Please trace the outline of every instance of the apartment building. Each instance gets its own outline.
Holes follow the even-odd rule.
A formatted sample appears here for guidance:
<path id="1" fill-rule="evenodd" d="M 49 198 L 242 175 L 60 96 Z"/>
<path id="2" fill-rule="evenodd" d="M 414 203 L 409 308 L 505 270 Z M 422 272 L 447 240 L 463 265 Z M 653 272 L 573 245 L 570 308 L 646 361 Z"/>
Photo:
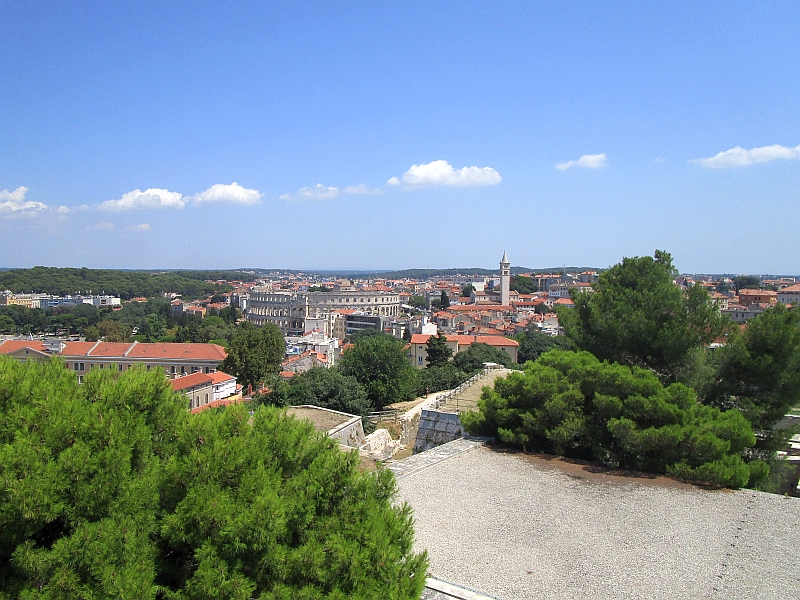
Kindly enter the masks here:
<path id="1" fill-rule="evenodd" d="M 800 306 L 800 284 L 796 284 L 785 287 L 777 292 L 777 301 L 782 304 L 787 305 L 793 304 L 796 306 Z"/>
<path id="2" fill-rule="evenodd" d="M 515 340 L 495 335 L 445 335 L 448 348 L 453 352 L 453 356 L 468 349 L 473 343 L 483 343 L 496 348 L 508 354 L 513 362 L 517 362 L 519 343 Z M 419 334 L 413 334 L 409 346 L 409 356 L 414 366 L 421 369 L 427 367 L 427 342 L 431 335 Z"/>
<path id="3" fill-rule="evenodd" d="M 144 366 L 148 370 L 152 368 L 162 369 L 170 379 L 200 372 L 206 374 L 214 373 L 227 355 L 223 347 L 215 344 L 148 343 L 86 342 L 66 342 L 58 354 L 64 358 L 67 368 L 75 371 L 80 381 L 89 370 L 114 368 L 123 371 L 138 365 Z"/>

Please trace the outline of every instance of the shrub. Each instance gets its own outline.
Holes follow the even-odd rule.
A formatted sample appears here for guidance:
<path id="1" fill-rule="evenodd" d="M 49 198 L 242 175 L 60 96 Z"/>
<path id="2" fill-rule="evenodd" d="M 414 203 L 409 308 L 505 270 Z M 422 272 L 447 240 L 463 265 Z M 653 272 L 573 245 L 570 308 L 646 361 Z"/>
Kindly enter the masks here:
<path id="1" fill-rule="evenodd" d="M 479 411 L 462 415 L 462 423 L 469 432 L 496 436 L 502 442 L 527 449 L 600 462 L 612 467 L 663 473 L 730 487 L 744 487 L 750 478 L 750 468 L 740 456 L 744 449 L 755 445 L 755 437 L 747 420 L 736 410 L 724 411 L 697 403 L 694 390 L 681 384 L 663 386 L 655 375 L 648 370 L 600 361 L 589 353 L 552 350 L 535 362 L 527 363 L 524 371 L 496 380 L 494 389 L 485 390 L 479 405 Z"/>

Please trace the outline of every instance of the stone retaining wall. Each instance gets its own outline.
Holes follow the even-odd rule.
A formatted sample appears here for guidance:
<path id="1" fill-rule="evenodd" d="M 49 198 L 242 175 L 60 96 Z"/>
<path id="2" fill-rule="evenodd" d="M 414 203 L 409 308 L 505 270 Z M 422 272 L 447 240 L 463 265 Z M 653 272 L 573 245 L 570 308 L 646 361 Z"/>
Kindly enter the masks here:
<path id="1" fill-rule="evenodd" d="M 441 412 L 432 410 L 422 410 L 420 416 L 414 448 L 414 453 L 422 452 L 439 445 L 458 439 L 464 435 L 463 427 L 457 414 Z"/>

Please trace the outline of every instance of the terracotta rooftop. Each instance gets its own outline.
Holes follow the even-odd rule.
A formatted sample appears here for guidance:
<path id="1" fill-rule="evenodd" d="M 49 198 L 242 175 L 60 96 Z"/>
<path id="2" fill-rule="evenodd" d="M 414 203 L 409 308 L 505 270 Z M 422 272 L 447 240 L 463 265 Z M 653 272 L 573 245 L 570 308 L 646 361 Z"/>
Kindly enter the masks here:
<path id="1" fill-rule="evenodd" d="M 216 344 L 196 343 L 138 343 L 126 355 L 130 358 L 164 358 L 182 360 L 223 360 L 228 356 L 223 347 Z M 92 355 L 96 355 L 93 350 Z"/>
<path id="2" fill-rule="evenodd" d="M 7 340 L 0 342 L 0 354 L 9 354 L 25 348 L 39 352 L 46 353 L 47 350 L 42 341 L 36 340 Z"/>
<path id="3" fill-rule="evenodd" d="M 205 374 L 200 372 L 170 380 L 170 385 L 174 391 L 178 391 L 200 386 L 205 385 L 209 385 L 213 383 L 213 380 L 210 374 Z"/>
<path id="4" fill-rule="evenodd" d="M 208 374 L 209 377 L 211 377 L 213 383 L 216 384 L 231 380 L 235 380 L 235 377 L 221 371 L 216 371 L 216 372 Z"/>
<path id="5" fill-rule="evenodd" d="M 98 342 L 67 342 L 61 352 L 62 355 L 67 356 L 86 356 L 89 352 Z"/>
<path id="6" fill-rule="evenodd" d="M 474 343 L 484 343 L 491 346 L 520 346 L 517 341 L 498 335 L 445 335 L 447 341 L 456 342 L 460 345 L 470 345 Z M 427 334 L 412 334 L 411 344 L 425 344 L 431 336 Z"/>
<path id="7" fill-rule="evenodd" d="M 94 344 L 83 354 L 69 354 L 66 352 L 62 352 L 61 355 L 74 356 L 83 356 L 106 357 L 121 357 L 130 349 L 132 345 L 131 343 L 116 342 L 101 342 Z M 82 347 L 76 347 L 77 350 L 82 350 Z"/>

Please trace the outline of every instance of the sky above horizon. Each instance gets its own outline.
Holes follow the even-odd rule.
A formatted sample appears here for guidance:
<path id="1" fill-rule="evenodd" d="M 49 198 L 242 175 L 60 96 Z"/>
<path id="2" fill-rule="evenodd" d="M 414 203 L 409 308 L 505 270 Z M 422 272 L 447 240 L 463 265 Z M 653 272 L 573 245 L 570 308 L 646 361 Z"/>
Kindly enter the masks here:
<path id="1" fill-rule="evenodd" d="M 800 274 L 800 3 L 662 2 L 550 2 L 129 3 L 5 1 L 0 14 L 0 267 L 208 268 L 377 269 L 472 267 L 496 268 L 505 249 L 512 264 L 538 268 L 572 265 L 606 267 L 628 257 L 666 249 L 682 272 Z"/>

